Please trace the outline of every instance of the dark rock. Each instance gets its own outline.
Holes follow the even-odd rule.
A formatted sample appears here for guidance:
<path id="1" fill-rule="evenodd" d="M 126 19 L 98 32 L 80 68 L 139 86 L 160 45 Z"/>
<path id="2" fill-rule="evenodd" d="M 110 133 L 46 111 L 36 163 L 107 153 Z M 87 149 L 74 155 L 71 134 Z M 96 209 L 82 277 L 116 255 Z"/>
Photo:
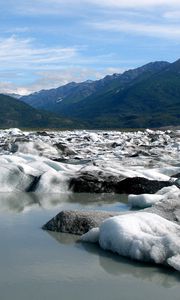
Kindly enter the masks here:
<path id="1" fill-rule="evenodd" d="M 90 142 L 91 140 L 92 139 L 88 136 L 84 136 L 84 140 Z"/>
<path id="2" fill-rule="evenodd" d="M 31 176 L 33 180 L 32 181 L 28 188 L 26 188 L 25 192 L 35 192 L 39 182 L 41 178 L 41 174 L 40 176 L 34 176 L 36 177 Z"/>
<path id="3" fill-rule="evenodd" d="M 21 137 L 17 137 L 14 142 L 16 143 L 23 142 L 29 142 L 29 138 L 24 136 L 19 136 Z"/>
<path id="4" fill-rule="evenodd" d="M 130 155 L 127 156 L 132 157 L 145 156 L 150 156 L 150 154 L 148 152 L 144 151 L 138 151 Z"/>
<path id="5" fill-rule="evenodd" d="M 177 174 L 170 176 L 173 178 L 180 178 L 180 173 L 177 173 Z"/>
<path id="6" fill-rule="evenodd" d="M 20 137 L 16 138 L 14 142 L 10 144 L 9 143 L 9 148 L 10 152 L 15 153 L 18 151 L 19 147 L 19 145 L 24 144 L 22 143 L 27 143 L 29 142 L 29 138 L 27 138 L 23 136 L 24 137 Z"/>
<path id="7" fill-rule="evenodd" d="M 14 143 L 12 144 L 11 145 L 10 150 L 12 153 L 16 153 L 17 152 L 19 147 L 18 148 L 18 144 Z"/>
<path id="8" fill-rule="evenodd" d="M 95 227 L 98 227 L 102 222 L 104 220 L 110 217 L 117 215 L 121 213 L 113 212 L 91 211 L 62 211 L 58 214 L 43 226 L 42 228 L 46 230 L 54 231 L 59 232 L 63 232 L 80 235 L 85 233 L 89 231 L 91 229 Z"/>
<path id="9" fill-rule="evenodd" d="M 80 176 L 76 178 L 72 178 L 70 181 L 69 187 L 73 192 L 77 192 L 82 193 L 80 192 L 95 193 L 113 193 L 111 192 L 122 194 L 138 194 L 147 193 L 151 194 L 155 193 L 162 188 L 167 186 L 171 186 L 173 183 L 169 181 L 165 181 L 149 180 L 145 178 L 137 177 L 123 179 L 125 178 L 114 176 L 103 176 L 103 172 L 96 175 L 91 173 L 85 172 L 80 175 Z"/>
<path id="10" fill-rule="evenodd" d="M 180 178 L 178 178 L 174 183 L 179 189 L 180 187 Z"/>
<path id="11" fill-rule="evenodd" d="M 116 189 L 116 193 L 136 194 L 145 194 L 143 193 L 153 194 L 155 193 L 164 187 L 170 186 L 174 184 L 173 183 L 169 181 L 164 181 L 150 180 L 145 178 L 139 177 L 136 177 L 132 178 L 127 178 L 123 180 L 118 183 Z"/>
<path id="12" fill-rule="evenodd" d="M 90 173 L 86 172 L 85 172 L 80 175 L 80 176 L 76 178 L 72 178 L 70 182 L 69 188 L 74 192 L 78 192 L 79 193 L 83 192 L 92 193 L 110 193 L 115 192 L 117 184 L 117 183 L 120 179 L 117 177 L 113 176 L 105 177 L 101 176 L 102 174 L 102 172 L 97 175 L 94 175 Z"/>
<path id="13" fill-rule="evenodd" d="M 45 131 L 37 131 L 36 134 L 40 136 L 49 136 L 49 134 Z"/>
<path id="14" fill-rule="evenodd" d="M 68 148 L 68 146 L 62 143 L 57 143 L 52 146 L 54 146 L 59 150 L 66 156 L 72 155 L 76 155 L 76 152 Z"/>
<path id="15" fill-rule="evenodd" d="M 115 142 L 114 141 L 111 145 L 112 148 L 116 148 L 117 147 L 121 145 Z"/>

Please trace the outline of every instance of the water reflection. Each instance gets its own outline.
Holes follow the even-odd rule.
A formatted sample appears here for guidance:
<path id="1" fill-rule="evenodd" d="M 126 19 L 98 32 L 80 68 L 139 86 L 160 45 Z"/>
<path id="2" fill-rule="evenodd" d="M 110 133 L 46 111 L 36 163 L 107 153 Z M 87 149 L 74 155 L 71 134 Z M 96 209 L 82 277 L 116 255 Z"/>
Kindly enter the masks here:
<path id="1" fill-rule="evenodd" d="M 127 210 L 127 195 L 103 194 L 89 194 L 83 193 L 81 194 L 75 193 L 45 194 L 31 193 L 23 193 L 17 192 L 15 193 L 0 193 L 0 211 L 7 211 L 19 213 L 21 212 L 40 207 L 46 209 L 50 209 L 55 207 L 63 203 L 68 203 L 75 204 L 88 207 L 88 206 L 97 205 L 96 209 L 103 209 L 110 210 L 108 209 L 121 210 Z"/>
<path id="2" fill-rule="evenodd" d="M 61 233 L 49 231 L 45 231 L 58 242 L 61 244 L 67 245 L 71 245 L 77 242 L 78 242 L 79 238 L 79 236 L 77 235 L 69 234 L 65 233 Z"/>
<path id="3" fill-rule="evenodd" d="M 174 269 L 162 266 L 157 266 L 153 264 L 143 263 L 131 260 L 110 252 L 102 250 L 98 245 L 95 245 L 86 243 L 82 243 L 83 250 L 84 249 L 92 254 L 96 255 L 98 254 L 100 266 L 107 272 L 112 275 L 121 276 L 130 275 L 136 278 L 140 278 L 144 281 L 152 282 L 167 288 L 170 288 L 180 283 L 180 276 L 179 272 L 175 271 Z"/>
<path id="4" fill-rule="evenodd" d="M 159 266 L 152 264 L 144 263 L 131 260 L 127 258 L 122 257 L 111 252 L 102 250 L 97 244 L 83 243 L 79 241 L 79 236 L 69 234 L 53 232 L 48 231 L 48 234 L 61 244 L 71 245 L 75 243 L 75 246 L 84 251 L 85 250 L 94 256 L 98 257 L 99 265 L 105 272 L 111 275 L 120 277 L 131 276 L 142 280 L 148 282 L 154 283 L 166 288 L 171 288 L 180 284 L 180 273 L 173 269 L 163 266 Z"/>

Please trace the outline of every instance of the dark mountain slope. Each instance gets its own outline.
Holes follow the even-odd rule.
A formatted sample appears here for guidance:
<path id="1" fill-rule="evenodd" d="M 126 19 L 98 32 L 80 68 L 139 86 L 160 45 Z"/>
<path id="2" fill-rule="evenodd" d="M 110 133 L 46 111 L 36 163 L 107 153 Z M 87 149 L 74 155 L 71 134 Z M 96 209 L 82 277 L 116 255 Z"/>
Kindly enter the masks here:
<path id="1" fill-rule="evenodd" d="M 139 81 L 161 70 L 170 64 L 166 62 L 154 62 L 143 66 L 136 69 L 127 71 L 122 74 L 107 75 L 107 76 L 100 80 L 94 81 L 86 81 L 81 83 L 77 83 L 73 82 L 55 89 L 47 90 L 43 90 L 37 93 L 22 97 L 21 100 L 36 108 L 38 108 L 57 113 L 61 114 L 60 115 L 68 113 L 72 106 L 73 110 L 77 103 L 79 103 L 85 99 L 88 101 L 89 97 L 96 98 L 107 93 L 114 93 L 125 88 L 129 85 Z"/>
<path id="2" fill-rule="evenodd" d="M 66 118 L 62 118 L 51 113 L 42 112 L 37 110 L 26 104 L 18 100 L 6 95 L 0 94 L 0 128 L 18 127 L 31 128 L 35 127 L 48 128 L 69 128 L 80 127 L 79 124 L 74 121 L 70 120 Z"/>
<path id="3" fill-rule="evenodd" d="M 149 76 L 146 76 L 140 80 L 136 80 L 125 88 L 118 91 L 112 90 L 86 99 L 75 106 L 71 107 L 70 114 L 79 118 L 89 120 L 93 126 L 100 127 L 156 127 L 168 125 L 176 125 L 180 124 L 180 61 L 178 61 L 163 69 L 163 70 Z"/>

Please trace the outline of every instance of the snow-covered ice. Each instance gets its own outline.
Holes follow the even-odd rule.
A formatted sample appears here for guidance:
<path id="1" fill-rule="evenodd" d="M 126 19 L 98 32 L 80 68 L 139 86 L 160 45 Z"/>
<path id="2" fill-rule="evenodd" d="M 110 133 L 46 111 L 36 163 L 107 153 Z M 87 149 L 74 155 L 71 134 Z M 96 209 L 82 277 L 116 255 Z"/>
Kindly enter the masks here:
<path id="1" fill-rule="evenodd" d="M 152 194 L 146 194 L 136 195 L 130 194 L 128 197 L 128 204 L 133 208 L 144 208 L 149 207 L 156 203 L 157 202 L 163 199 L 163 197 L 162 195 Z"/>
<path id="2" fill-rule="evenodd" d="M 138 177 L 143 177 L 150 180 L 173 181 L 177 179 L 176 174 L 180 173 L 180 168 L 179 164 L 180 154 L 179 146 L 180 142 L 180 137 L 178 131 L 155 131 L 149 130 L 133 132 L 107 131 L 96 131 L 96 132 L 84 130 L 66 131 L 24 132 L 19 129 L 15 128 L 14 129 L 0 130 L 0 165 L 7 164 L 9 172 L 13 171 L 15 167 L 21 168 L 23 174 L 27 176 L 41 176 L 41 189 L 39 185 L 39 190 L 50 191 L 54 190 L 54 183 L 57 182 L 56 191 L 61 189 L 61 182 L 63 191 L 70 178 L 78 176 L 83 172 L 89 172 L 93 174 L 100 172 L 104 177 L 113 175 L 119 178 Z M 20 186 L 9 181 L 9 175 L 7 175 L 6 180 L 0 179 L 1 182 L 0 191 L 8 191 Z M 49 174 L 49 180 L 47 180 L 45 173 Z M 22 174 L 19 173 L 19 183 Z M 50 180 L 51 175 L 54 179 Z M 58 188 L 58 181 L 60 183 Z M 52 182 L 52 189 L 50 186 Z M 24 185 L 22 184 L 21 190 Z"/>
<path id="3" fill-rule="evenodd" d="M 148 194 L 134 195 L 132 194 L 128 196 L 128 202 L 132 209 L 133 208 L 145 208 L 150 207 L 156 203 L 161 202 L 166 202 L 172 199 L 172 201 L 178 198 L 180 203 L 180 192 L 179 188 L 174 185 L 171 185 L 173 186 L 163 188 L 156 193 L 154 194 Z"/>
<path id="4" fill-rule="evenodd" d="M 100 226 L 100 228 L 94 228 L 82 236 L 80 240 L 87 242 L 99 242 L 99 245 L 105 250 L 109 250 L 123 256 L 129 257 L 136 260 L 154 262 L 158 264 L 167 264 L 180 271 L 180 226 L 155 214 L 144 212 L 138 212 L 114 217 L 106 219 Z"/>

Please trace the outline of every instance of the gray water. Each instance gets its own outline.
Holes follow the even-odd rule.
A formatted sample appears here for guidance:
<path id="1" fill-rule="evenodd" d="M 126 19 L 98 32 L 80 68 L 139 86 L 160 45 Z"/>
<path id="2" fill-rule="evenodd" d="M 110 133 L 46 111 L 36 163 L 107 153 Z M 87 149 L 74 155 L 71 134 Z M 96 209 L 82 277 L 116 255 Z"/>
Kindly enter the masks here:
<path id="1" fill-rule="evenodd" d="M 180 276 L 177 271 L 163 267 L 135 262 L 129 260 L 108 252 L 103 251 L 96 245 L 78 242 L 78 237 L 73 235 L 58 233 L 52 233 L 41 230 L 41 226 L 62 209 L 90 209 L 127 210 L 126 200 L 126 196 L 77 194 L 77 195 L 65 194 L 67 195 L 46 195 L 22 194 L 0 194 L 0 300 L 34 300 L 57 299 L 70 300 L 109 299 L 113 300 L 120 299 L 125 300 L 131 299 L 135 300 L 164 299 L 179 299 L 180 289 Z"/>

